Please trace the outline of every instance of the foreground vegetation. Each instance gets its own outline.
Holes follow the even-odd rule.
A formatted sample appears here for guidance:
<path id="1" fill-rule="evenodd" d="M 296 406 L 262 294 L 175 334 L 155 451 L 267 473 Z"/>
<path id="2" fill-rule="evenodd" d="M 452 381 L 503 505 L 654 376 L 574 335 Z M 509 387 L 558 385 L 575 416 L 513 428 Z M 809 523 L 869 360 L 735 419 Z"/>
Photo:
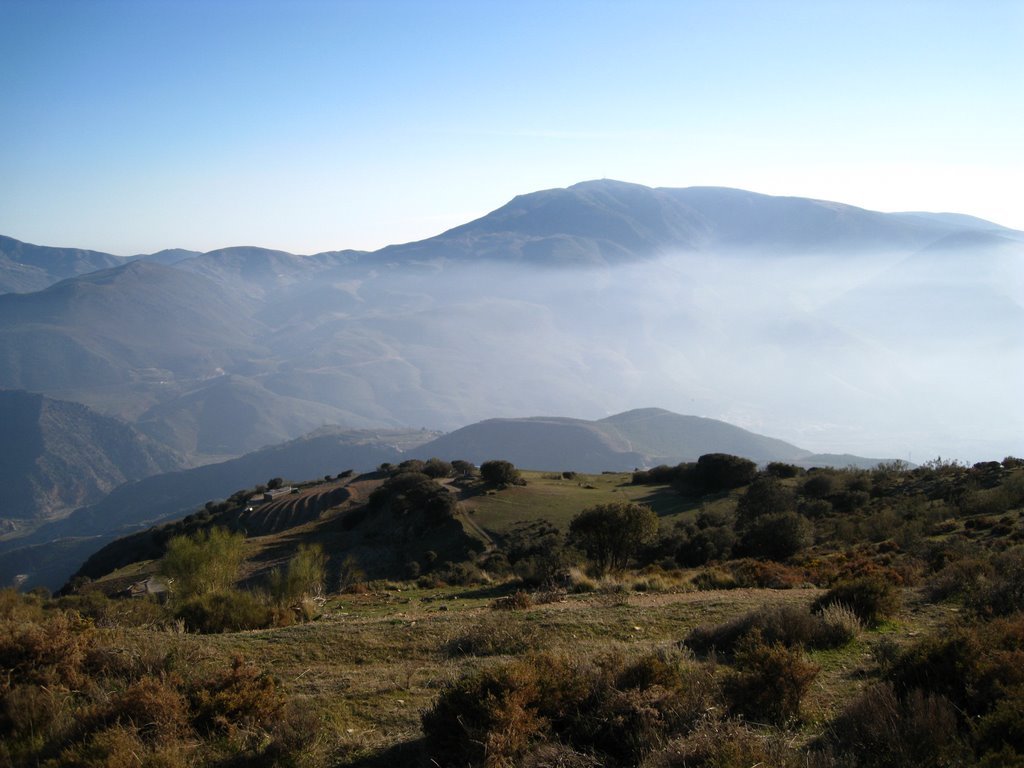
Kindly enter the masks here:
<path id="1" fill-rule="evenodd" d="M 722 457 L 630 476 L 576 477 L 523 473 L 526 486 L 461 479 L 442 491 L 406 471 L 378 477 L 363 522 L 396 520 L 411 530 L 465 516 L 489 538 L 459 562 L 417 557 L 418 572 L 367 581 L 364 564 L 346 553 L 347 569 L 332 566 L 327 541 L 294 537 L 290 555 L 257 575 L 251 564 L 268 546 L 217 527 L 170 537 L 160 559 L 132 571 L 174 578 L 171 600 L 108 598 L 103 578 L 59 598 L 5 592 L 0 600 L 0 763 L 11 765 L 134 765 L 685 766 L 1024 765 L 1024 463 L 1013 459 L 969 468 L 938 461 L 922 468 L 884 467 L 872 472 L 819 470 L 772 465 L 763 471 Z M 554 509 L 509 521 L 500 507 L 524 502 L 538 487 L 559 499 Z M 627 550 L 607 551 L 600 521 L 633 526 Z M 639 503 L 647 496 L 661 501 L 652 518 Z M 236 631 L 249 610 L 258 629 Z M 454 482 L 418 472 L 442 489 Z"/>

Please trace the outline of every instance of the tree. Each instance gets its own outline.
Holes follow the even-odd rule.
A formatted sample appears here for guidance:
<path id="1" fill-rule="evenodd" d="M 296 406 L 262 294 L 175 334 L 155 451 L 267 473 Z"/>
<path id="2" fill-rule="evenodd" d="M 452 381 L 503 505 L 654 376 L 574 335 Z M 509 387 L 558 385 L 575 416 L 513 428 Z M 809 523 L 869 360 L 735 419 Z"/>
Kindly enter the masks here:
<path id="1" fill-rule="evenodd" d="M 295 554 L 289 562 L 286 569 L 275 568 L 270 575 L 270 591 L 279 605 L 285 605 L 300 599 L 306 595 L 316 593 L 322 589 L 325 581 L 326 558 L 320 545 L 299 545 Z"/>
<path id="2" fill-rule="evenodd" d="M 695 480 L 704 493 L 714 493 L 733 489 L 747 484 L 754 480 L 757 473 L 757 468 L 754 462 L 744 458 L 728 454 L 718 453 L 700 455 L 695 468 Z"/>
<path id="3" fill-rule="evenodd" d="M 438 458 L 432 457 L 425 462 L 421 471 L 430 477 L 437 479 L 450 477 L 453 471 L 453 464 Z"/>
<path id="4" fill-rule="evenodd" d="M 738 500 L 736 513 L 738 524 L 742 527 L 749 525 L 759 517 L 791 511 L 796 509 L 796 496 L 776 478 L 772 475 L 762 474 L 757 477 Z"/>
<path id="5" fill-rule="evenodd" d="M 470 477 L 475 474 L 476 468 L 473 463 L 465 460 L 456 459 L 451 462 L 453 470 L 458 476 L 465 477 Z"/>
<path id="6" fill-rule="evenodd" d="M 192 536 L 178 536 L 171 539 L 168 543 L 166 552 L 160 563 L 160 573 L 173 581 L 173 591 L 179 596 L 184 598 L 230 588 L 236 579 L 243 559 L 244 535 L 240 533 L 232 533 L 220 527 L 205 531 L 200 531 Z"/>
<path id="7" fill-rule="evenodd" d="M 615 502 L 586 509 L 570 522 L 570 538 L 590 557 L 601 574 L 622 569 L 639 547 L 654 536 L 658 529 L 658 517 L 649 507 L 631 502 Z"/>
<path id="8" fill-rule="evenodd" d="M 489 484 L 504 487 L 510 485 L 520 485 L 525 484 L 521 477 L 519 472 L 512 463 L 504 460 L 489 460 L 480 465 L 480 474 L 482 479 Z"/>

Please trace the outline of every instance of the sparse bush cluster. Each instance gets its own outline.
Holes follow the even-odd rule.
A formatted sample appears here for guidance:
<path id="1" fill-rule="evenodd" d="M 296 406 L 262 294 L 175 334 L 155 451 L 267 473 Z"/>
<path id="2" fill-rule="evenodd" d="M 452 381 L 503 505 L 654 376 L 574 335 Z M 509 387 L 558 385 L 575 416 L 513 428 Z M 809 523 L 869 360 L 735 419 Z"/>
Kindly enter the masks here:
<path id="1" fill-rule="evenodd" d="M 7 591 L 0 599 L 0 665 L 6 672 L 0 679 L 0 765 L 61 765 L 104 766 L 139 765 L 184 766 L 233 760 L 253 764 L 267 764 L 277 755 L 298 756 L 316 737 L 316 725 L 308 717 L 300 728 L 294 727 L 303 714 L 288 701 L 273 678 L 238 657 L 228 669 L 195 669 L 178 665 L 174 656 L 149 646 L 128 654 L 108 635 L 73 613 L 54 608 L 44 612 Z"/>
<path id="2" fill-rule="evenodd" d="M 559 764 L 635 765 L 674 737 L 691 729 L 718 700 L 718 686 L 706 670 L 686 664 L 672 654 L 654 654 L 631 661 L 619 656 L 572 658 L 554 654 L 538 654 L 465 676 L 444 688 L 433 707 L 422 715 L 428 758 L 443 766 L 541 765 L 541 755 L 558 756 Z"/>

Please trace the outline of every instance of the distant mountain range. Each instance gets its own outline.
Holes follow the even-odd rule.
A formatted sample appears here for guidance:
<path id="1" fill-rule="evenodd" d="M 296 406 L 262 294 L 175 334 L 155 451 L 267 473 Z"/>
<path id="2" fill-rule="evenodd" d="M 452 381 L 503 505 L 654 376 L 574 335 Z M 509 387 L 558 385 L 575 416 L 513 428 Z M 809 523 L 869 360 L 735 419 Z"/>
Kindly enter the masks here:
<path id="1" fill-rule="evenodd" d="M 199 253 L 178 250 L 128 258 L 0 240 L 0 290 L 21 291 L 0 295 L 0 389 L 22 389 L 80 403 L 120 419 L 197 465 L 244 454 L 333 423 L 356 429 L 423 427 L 447 431 L 487 418 L 556 412 L 586 419 L 652 403 L 713 416 L 837 452 L 917 451 L 1012 451 L 1024 424 L 1006 383 L 1024 374 L 1023 233 L 959 214 L 880 213 L 837 203 L 709 187 L 667 189 L 603 180 L 523 195 L 481 218 L 420 242 L 390 246 L 375 252 L 336 251 L 304 256 L 250 246 Z M 972 441 L 978 424 L 986 424 L 984 445 Z"/>
<path id="2" fill-rule="evenodd" d="M 793 463 L 803 466 L 875 466 L 882 460 L 854 456 L 832 457 L 815 454 L 780 440 L 757 434 L 718 420 L 677 414 L 658 408 L 635 409 L 597 421 L 552 417 L 486 420 L 451 432 L 410 451 L 411 455 L 423 458 L 434 456 L 464 459 L 478 463 L 495 458 L 505 459 L 523 468 L 541 470 L 567 470 L 590 473 L 627 470 L 696 460 L 705 453 L 726 453 L 742 456 L 763 464 L 774 461 Z"/>

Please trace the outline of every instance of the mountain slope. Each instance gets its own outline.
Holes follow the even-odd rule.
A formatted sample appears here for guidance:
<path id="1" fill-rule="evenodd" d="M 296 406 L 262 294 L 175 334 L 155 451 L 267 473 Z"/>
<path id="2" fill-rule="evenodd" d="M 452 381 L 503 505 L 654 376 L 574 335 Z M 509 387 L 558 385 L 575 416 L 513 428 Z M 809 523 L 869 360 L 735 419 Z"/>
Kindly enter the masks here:
<path id="1" fill-rule="evenodd" d="M 81 249 L 40 246 L 22 242 L 9 237 L 0 236 L 0 293 L 25 293 L 41 290 L 60 280 L 120 265 L 125 260 L 111 254 Z"/>
<path id="2" fill-rule="evenodd" d="M 375 431 L 336 431 L 325 430 L 288 443 L 267 448 L 233 460 L 155 476 L 124 484 L 96 503 L 80 508 L 63 520 L 44 525 L 21 539 L 0 541 L 0 584 L 9 584 L 17 576 L 27 576 L 26 585 L 42 584 L 51 588 L 58 588 L 88 555 L 112 539 L 162 520 L 178 518 L 194 511 L 210 500 L 223 499 L 239 489 L 250 488 L 276 475 L 300 481 L 346 470 L 368 471 L 385 462 L 400 460 L 403 451 L 433 437 L 435 433 L 407 430 Z"/>
<path id="3" fill-rule="evenodd" d="M 692 461 L 707 453 L 728 453 L 744 457 L 763 464 L 774 460 L 802 464 L 828 464 L 821 457 L 781 440 L 760 435 L 718 420 L 677 414 L 658 408 L 632 410 L 597 421 L 549 417 L 490 419 L 454 431 L 415 449 L 411 454 L 423 458 L 434 456 L 450 459 L 460 458 L 478 463 L 491 459 L 505 459 L 525 469 L 589 472 L 615 471 Z M 874 465 L 880 460 L 847 457 L 849 464 Z"/>
<path id="4" fill-rule="evenodd" d="M 775 197 L 737 189 L 710 187 L 653 188 L 611 180 L 600 180 L 522 195 L 488 215 L 424 241 L 384 248 L 378 257 L 426 261 L 434 259 L 491 259 L 532 262 L 553 265 L 590 265 L 613 264 L 677 252 L 720 252 L 757 250 L 766 253 L 850 252 L 860 249 L 897 249 L 922 247 L 953 231 L 996 226 L 979 220 L 885 214 L 838 203 L 792 197 Z"/>
<path id="5" fill-rule="evenodd" d="M 4 437 L 0 444 L 0 487 L 5 488 L 1 522 L 13 526 L 12 518 L 27 523 L 68 514 L 75 508 L 95 502 L 123 483 L 179 469 L 184 465 L 181 458 L 141 435 L 130 426 L 95 413 L 80 404 L 59 401 L 22 391 L 0 391 L 0 421 L 4 426 Z"/>

